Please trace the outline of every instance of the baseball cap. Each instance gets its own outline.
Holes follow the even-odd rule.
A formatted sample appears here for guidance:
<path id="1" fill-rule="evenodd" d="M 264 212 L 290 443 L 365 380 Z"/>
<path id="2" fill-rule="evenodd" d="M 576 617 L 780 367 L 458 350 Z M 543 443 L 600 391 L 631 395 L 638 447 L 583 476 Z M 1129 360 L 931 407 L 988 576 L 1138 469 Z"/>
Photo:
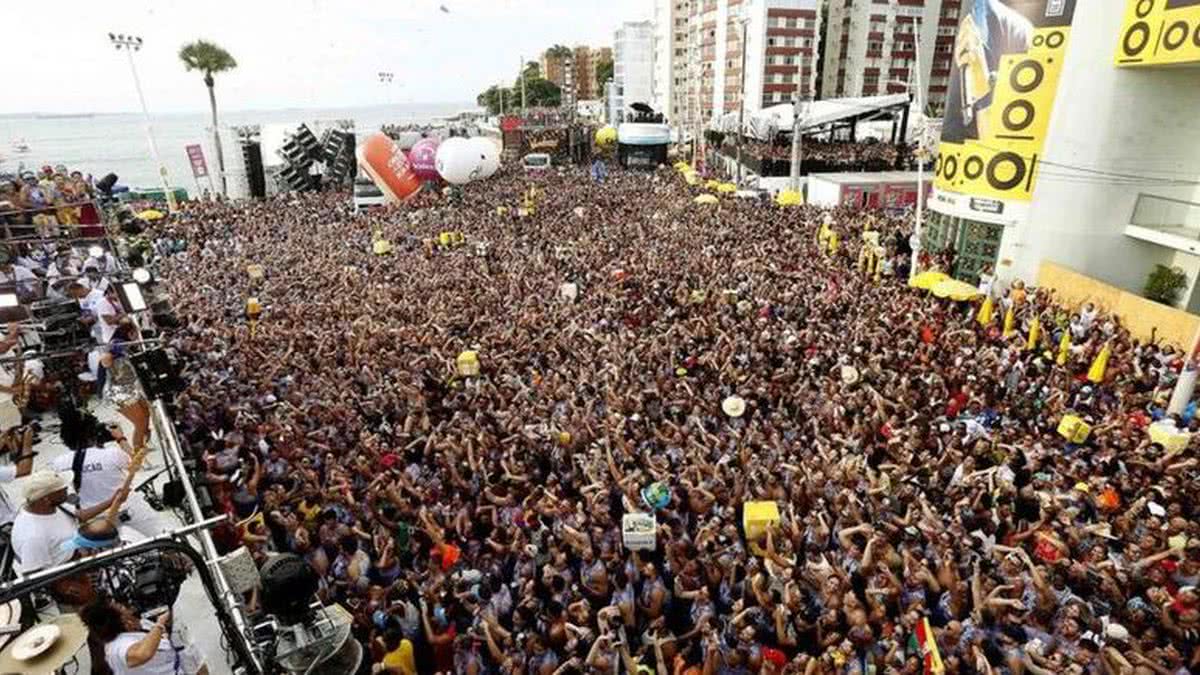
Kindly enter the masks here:
<path id="1" fill-rule="evenodd" d="M 67 485 L 63 478 L 56 472 L 43 470 L 32 474 L 26 480 L 24 491 L 24 496 L 26 504 L 34 502 L 56 492 L 66 489 Z"/>

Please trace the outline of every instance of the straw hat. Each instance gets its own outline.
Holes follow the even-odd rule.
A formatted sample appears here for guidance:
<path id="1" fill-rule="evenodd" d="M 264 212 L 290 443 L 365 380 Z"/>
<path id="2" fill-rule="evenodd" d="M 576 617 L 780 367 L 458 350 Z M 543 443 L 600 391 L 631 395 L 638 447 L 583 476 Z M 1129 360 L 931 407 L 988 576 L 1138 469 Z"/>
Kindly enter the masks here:
<path id="1" fill-rule="evenodd" d="M 730 417 L 737 418 L 742 416 L 745 411 L 745 401 L 739 396 L 734 395 L 726 398 L 722 403 L 722 410 Z"/>

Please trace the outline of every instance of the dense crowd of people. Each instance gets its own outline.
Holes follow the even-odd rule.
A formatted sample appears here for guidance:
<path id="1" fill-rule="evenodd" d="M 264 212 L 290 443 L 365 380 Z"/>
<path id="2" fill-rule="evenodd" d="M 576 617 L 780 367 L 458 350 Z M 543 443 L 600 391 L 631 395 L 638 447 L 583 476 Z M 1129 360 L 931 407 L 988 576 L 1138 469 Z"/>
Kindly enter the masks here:
<path id="1" fill-rule="evenodd" d="M 41 236 L 52 237 L 60 235 L 64 230 L 63 226 L 100 223 L 99 214 L 91 202 L 95 191 L 90 176 L 86 177 L 79 171 L 70 171 L 63 165 L 51 166 L 47 165 L 37 171 L 23 170 L 16 174 L 0 174 L 0 227 L 8 227 L 9 236 L 18 236 L 36 233 Z"/>
<path id="2" fill-rule="evenodd" d="M 1194 443 L 1165 447 L 1147 438 L 1185 358 L 1175 347 L 1130 335 L 1115 316 L 1057 304 L 1051 291 L 982 280 L 997 309 L 981 322 L 978 305 L 937 299 L 906 286 L 908 220 L 860 210 L 823 210 L 731 199 L 700 206 L 674 173 L 612 173 L 602 186 L 569 169 L 532 175 L 506 174 L 467 187 L 454 205 L 428 193 L 403 206 L 355 217 L 344 194 L 285 195 L 264 202 L 192 203 L 175 218 L 156 275 L 169 286 L 184 326 L 171 337 L 191 386 L 176 400 L 176 420 L 189 451 L 203 460 L 215 501 L 240 523 L 222 544 L 247 546 L 259 562 L 275 552 L 301 555 L 319 574 L 321 599 L 347 606 L 375 671 L 391 673 L 704 673 L 1145 673 L 1182 674 L 1200 665 L 1200 535 Z M 654 514 L 653 549 L 630 551 L 623 541 L 623 515 Z M 775 502 L 780 518 L 749 541 L 742 520 L 747 502 Z M 1090 434 L 1067 441 L 1055 431 L 1066 414 L 1091 424 Z M 1095 378 L 1094 361 L 1106 348 L 1108 367 Z M 1197 425 L 1190 412 L 1176 421 L 1181 430 Z M 249 297 L 263 309 L 247 319 Z"/>
<path id="3" fill-rule="evenodd" d="M 804 139 L 803 154 L 806 171 L 823 172 L 878 170 L 897 168 L 902 158 L 900 147 L 894 144 L 876 141 L 858 142 L 836 141 L 832 142 Z M 791 157 L 791 139 L 783 139 L 773 142 L 744 139 L 743 153 L 759 161 L 788 162 Z M 736 147 L 736 140 L 732 135 L 725 138 L 723 147 L 727 149 Z"/>

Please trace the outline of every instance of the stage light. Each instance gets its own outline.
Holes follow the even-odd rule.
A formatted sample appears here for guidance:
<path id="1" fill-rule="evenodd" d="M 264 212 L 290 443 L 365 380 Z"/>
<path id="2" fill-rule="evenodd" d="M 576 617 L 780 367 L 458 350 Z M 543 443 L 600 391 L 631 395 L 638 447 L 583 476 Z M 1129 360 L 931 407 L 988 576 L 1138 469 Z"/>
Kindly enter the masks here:
<path id="1" fill-rule="evenodd" d="M 133 270 L 132 277 L 138 284 L 148 284 L 152 280 L 152 276 L 150 272 L 144 268 L 140 267 Z"/>
<path id="2" fill-rule="evenodd" d="M 0 309 L 10 308 L 19 306 L 19 301 L 16 294 L 8 293 L 0 294 Z"/>
<path id="3" fill-rule="evenodd" d="M 89 257 L 95 258 L 99 258 L 103 257 L 105 252 L 103 248 L 97 245 L 93 245 L 88 248 L 88 253 Z"/>

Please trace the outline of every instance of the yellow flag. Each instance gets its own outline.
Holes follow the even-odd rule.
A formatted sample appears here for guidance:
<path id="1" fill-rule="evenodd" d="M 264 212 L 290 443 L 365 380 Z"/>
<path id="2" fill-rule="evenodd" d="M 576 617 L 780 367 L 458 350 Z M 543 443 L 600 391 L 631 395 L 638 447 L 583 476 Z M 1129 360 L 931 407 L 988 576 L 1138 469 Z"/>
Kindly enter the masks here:
<path id="1" fill-rule="evenodd" d="M 985 327 L 991 322 L 994 310 L 993 300 L 989 295 L 981 306 L 977 316 L 977 320 L 980 325 Z"/>
<path id="2" fill-rule="evenodd" d="M 1064 330 L 1060 342 L 1056 359 L 1056 363 L 1061 366 L 1065 365 L 1067 361 L 1071 344 L 1069 328 Z"/>
<path id="3" fill-rule="evenodd" d="M 1088 374 L 1088 379 L 1094 383 L 1099 383 L 1103 381 L 1105 376 L 1107 364 L 1111 353 L 1111 347 L 1109 342 L 1106 342 L 1099 353 L 1094 360 L 1089 369 Z"/>
<path id="4" fill-rule="evenodd" d="M 1041 330 L 1040 325 L 1040 317 L 1035 316 L 1032 321 L 1030 327 L 1029 334 L 1026 346 L 1027 351 L 1036 349 L 1039 343 Z"/>
<path id="5" fill-rule="evenodd" d="M 1010 306 L 1006 312 L 1003 325 L 1003 337 L 1007 338 L 1015 333 L 1015 310 L 1014 306 Z"/>

